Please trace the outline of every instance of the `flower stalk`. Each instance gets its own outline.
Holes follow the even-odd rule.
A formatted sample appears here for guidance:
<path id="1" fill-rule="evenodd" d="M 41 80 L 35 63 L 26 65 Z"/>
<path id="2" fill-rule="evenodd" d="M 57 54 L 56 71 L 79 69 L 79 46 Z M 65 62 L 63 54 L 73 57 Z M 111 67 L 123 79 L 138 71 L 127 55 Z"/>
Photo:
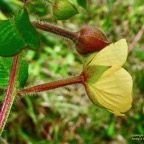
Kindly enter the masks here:
<path id="1" fill-rule="evenodd" d="M 80 84 L 83 83 L 84 79 L 84 77 L 82 73 L 81 75 L 76 77 L 70 78 L 63 80 L 61 80 L 53 82 L 43 84 L 29 88 L 26 88 L 18 91 L 18 94 L 23 94 L 27 93 L 25 94 L 31 93 L 40 92 L 53 89 L 61 87 L 68 85 L 76 84 Z"/>
<path id="2" fill-rule="evenodd" d="M 73 41 L 75 41 L 77 38 L 77 33 L 72 32 L 61 28 L 55 26 L 47 23 L 41 23 L 36 21 L 32 21 L 34 22 L 31 22 L 33 26 L 42 30 L 50 32 L 64 37 L 68 38 Z"/>

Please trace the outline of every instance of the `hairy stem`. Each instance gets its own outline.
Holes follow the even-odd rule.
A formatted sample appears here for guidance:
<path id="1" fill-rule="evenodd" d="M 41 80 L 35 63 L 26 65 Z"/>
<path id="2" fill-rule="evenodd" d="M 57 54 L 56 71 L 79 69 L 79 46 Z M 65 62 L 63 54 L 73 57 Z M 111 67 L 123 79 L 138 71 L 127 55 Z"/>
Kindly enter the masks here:
<path id="1" fill-rule="evenodd" d="M 46 31 L 59 35 L 70 39 L 71 40 L 75 41 L 76 40 L 78 36 L 77 33 L 72 32 L 58 27 L 52 25 L 47 23 L 46 24 L 35 21 L 31 22 L 33 26 L 42 30 Z"/>
<path id="2" fill-rule="evenodd" d="M 8 117 L 13 103 L 16 95 L 16 88 L 17 82 L 16 84 L 17 71 L 18 67 L 19 55 L 16 55 L 13 60 L 12 68 L 11 71 L 8 85 L 4 101 L 1 109 L 0 116 L 0 133 L 1 135 L 4 128 Z"/>
<path id="3" fill-rule="evenodd" d="M 23 90 L 18 91 L 19 94 L 30 93 L 40 92 L 53 89 L 64 86 L 73 84 L 82 83 L 83 83 L 83 78 L 84 80 L 83 75 L 78 76 L 73 78 L 64 79 L 66 80 L 61 80 L 53 82 L 43 84 L 29 88 L 21 89 Z"/>

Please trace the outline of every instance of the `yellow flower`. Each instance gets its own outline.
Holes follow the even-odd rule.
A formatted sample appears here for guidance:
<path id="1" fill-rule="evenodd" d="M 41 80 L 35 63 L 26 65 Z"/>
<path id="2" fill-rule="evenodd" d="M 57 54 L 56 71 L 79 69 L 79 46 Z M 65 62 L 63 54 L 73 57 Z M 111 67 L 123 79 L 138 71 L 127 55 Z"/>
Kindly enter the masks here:
<path id="1" fill-rule="evenodd" d="M 104 108 L 113 113 L 117 115 L 124 116 L 124 112 L 128 111 L 131 107 L 132 101 L 132 86 L 133 84 L 132 79 L 130 75 L 126 70 L 122 68 L 122 66 L 125 62 L 127 58 L 128 53 L 128 49 L 127 44 L 125 39 L 122 39 L 117 42 L 108 46 L 107 46 L 99 52 L 91 55 L 87 58 L 84 64 L 83 71 L 85 81 L 84 84 L 88 95 L 91 101 L 98 106 Z"/>

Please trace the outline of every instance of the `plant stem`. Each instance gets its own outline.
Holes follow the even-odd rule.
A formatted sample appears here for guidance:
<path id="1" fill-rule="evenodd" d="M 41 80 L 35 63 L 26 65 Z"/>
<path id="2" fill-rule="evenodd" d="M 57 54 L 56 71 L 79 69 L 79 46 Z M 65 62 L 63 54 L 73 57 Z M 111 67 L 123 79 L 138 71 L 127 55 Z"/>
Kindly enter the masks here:
<path id="1" fill-rule="evenodd" d="M 19 94 L 30 93 L 40 92 L 48 90 L 53 89 L 64 86 L 73 84 L 82 83 L 83 83 L 83 75 L 78 76 L 73 78 L 69 78 L 64 80 L 61 80 L 53 82 L 43 84 L 29 88 L 21 89 L 23 90 L 18 91 Z"/>
<path id="2" fill-rule="evenodd" d="M 78 37 L 77 33 L 72 32 L 58 27 L 52 25 L 47 23 L 45 24 L 35 21 L 31 22 L 34 27 L 35 25 L 35 27 L 40 29 L 46 31 L 59 35 L 70 39 L 71 40 L 76 41 L 77 37 Z"/>
<path id="3" fill-rule="evenodd" d="M 16 84 L 17 71 L 18 67 L 19 55 L 16 55 L 13 60 L 12 68 L 11 70 L 10 77 L 6 93 L 3 105 L 1 109 L 0 116 L 0 133 L 1 135 L 4 128 L 8 117 L 13 103 L 16 95 L 16 86 L 17 82 Z"/>

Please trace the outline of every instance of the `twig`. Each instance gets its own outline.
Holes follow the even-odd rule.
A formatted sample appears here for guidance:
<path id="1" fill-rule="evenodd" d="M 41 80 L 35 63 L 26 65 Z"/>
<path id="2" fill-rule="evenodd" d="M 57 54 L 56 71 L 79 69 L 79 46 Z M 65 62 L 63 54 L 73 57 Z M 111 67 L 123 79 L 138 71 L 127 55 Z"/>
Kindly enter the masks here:
<path id="1" fill-rule="evenodd" d="M 133 50 L 133 49 L 139 40 L 142 36 L 144 32 L 144 24 L 137 34 L 131 43 L 129 47 L 129 51 L 128 49 L 129 53 Z"/>

